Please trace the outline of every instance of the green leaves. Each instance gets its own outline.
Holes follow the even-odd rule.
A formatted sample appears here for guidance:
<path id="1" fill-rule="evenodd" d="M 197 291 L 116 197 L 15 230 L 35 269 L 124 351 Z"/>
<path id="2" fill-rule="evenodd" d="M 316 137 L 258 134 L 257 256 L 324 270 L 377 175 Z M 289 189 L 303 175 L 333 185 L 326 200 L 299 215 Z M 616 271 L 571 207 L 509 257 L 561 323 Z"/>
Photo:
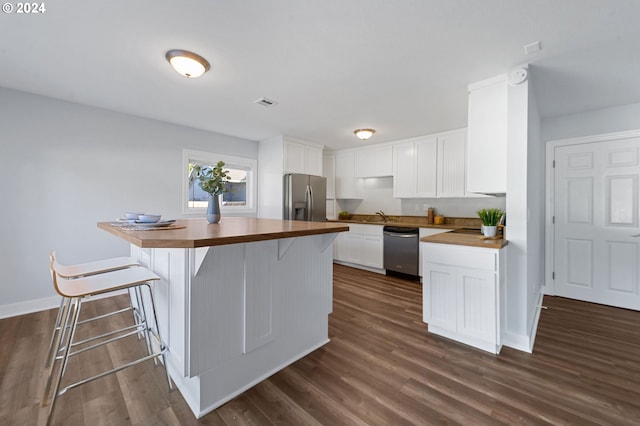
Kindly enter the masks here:
<path id="1" fill-rule="evenodd" d="M 477 211 L 477 215 L 479 216 L 482 221 L 484 226 L 497 226 L 500 220 L 505 213 L 503 210 L 496 208 L 489 209 L 481 209 Z"/>
<path id="2" fill-rule="evenodd" d="M 228 170 L 224 170 L 223 167 L 226 164 L 222 161 L 218 161 L 215 167 L 205 166 L 198 164 L 193 164 L 193 170 L 199 181 L 199 186 L 206 192 L 213 195 L 220 195 L 228 190 L 226 186 L 227 182 L 228 182 L 227 177 Z"/>

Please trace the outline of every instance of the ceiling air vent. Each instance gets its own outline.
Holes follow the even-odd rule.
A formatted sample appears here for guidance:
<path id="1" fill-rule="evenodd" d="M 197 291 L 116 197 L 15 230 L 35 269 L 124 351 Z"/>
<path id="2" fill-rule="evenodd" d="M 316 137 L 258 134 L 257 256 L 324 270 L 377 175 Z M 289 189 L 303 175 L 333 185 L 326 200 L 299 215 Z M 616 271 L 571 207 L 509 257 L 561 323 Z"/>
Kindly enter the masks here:
<path id="1" fill-rule="evenodd" d="M 277 102 L 274 101 L 263 97 L 253 102 L 255 103 L 262 106 L 269 107 L 277 105 Z"/>

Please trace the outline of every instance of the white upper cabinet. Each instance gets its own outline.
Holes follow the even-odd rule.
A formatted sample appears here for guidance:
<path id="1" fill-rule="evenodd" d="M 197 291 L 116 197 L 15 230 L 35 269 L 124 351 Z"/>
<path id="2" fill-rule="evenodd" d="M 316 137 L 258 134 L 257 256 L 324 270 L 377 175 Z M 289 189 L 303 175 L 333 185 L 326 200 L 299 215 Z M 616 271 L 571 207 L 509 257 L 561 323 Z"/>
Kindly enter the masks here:
<path id="1" fill-rule="evenodd" d="M 282 219 L 283 183 L 283 175 L 289 173 L 295 173 L 310 174 L 319 176 L 323 174 L 323 147 L 306 144 L 301 141 L 294 140 L 282 135 L 259 142 L 258 157 L 258 218 Z"/>
<path id="2" fill-rule="evenodd" d="M 407 142 L 400 143 L 393 146 L 393 193 L 395 198 L 421 198 L 436 197 L 436 192 L 437 138 L 431 137 L 426 138 L 422 138 Z"/>
<path id="3" fill-rule="evenodd" d="M 438 138 L 437 167 L 437 197 L 465 197 L 465 135 L 462 131 L 458 133 L 452 133 Z"/>
<path id="4" fill-rule="evenodd" d="M 508 88 L 506 75 L 501 75 L 494 78 L 469 85 L 468 122 L 467 161 L 467 168 L 466 191 L 471 192 L 492 194 L 506 193 L 506 166 Z"/>
<path id="5" fill-rule="evenodd" d="M 323 155 L 323 171 L 322 175 L 327 179 L 326 184 L 326 199 L 335 199 L 335 155 L 331 154 L 326 154 L 328 155 Z"/>
<path id="6" fill-rule="evenodd" d="M 393 172 L 392 151 L 392 146 L 383 146 L 385 147 L 366 148 L 355 151 L 355 178 L 361 178 L 392 176 Z"/>
<path id="7" fill-rule="evenodd" d="M 462 129 L 415 139 L 411 141 L 398 143 L 393 146 L 393 193 L 395 198 L 453 198 L 484 197 L 484 195 L 470 193 L 465 190 L 466 160 L 466 130 Z"/>
<path id="8" fill-rule="evenodd" d="M 415 141 L 416 153 L 416 192 L 415 197 L 420 198 L 429 198 L 437 196 L 437 156 L 438 142 L 437 138 L 427 138 Z"/>
<path id="9" fill-rule="evenodd" d="M 285 139 L 284 144 L 284 173 L 297 173 L 321 176 L 323 171 L 322 168 L 322 148 L 291 141 Z"/>
<path id="10" fill-rule="evenodd" d="M 407 198 L 414 197 L 416 192 L 416 184 L 417 180 L 416 175 L 416 150 L 414 142 L 407 142 L 398 144 L 393 146 L 393 196 L 396 198 Z"/>
<path id="11" fill-rule="evenodd" d="M 355 155 L 354 151 L 338 152 L 335 157 L 335 197 L 338 199 L 362 199 L 362 179 L 355 177 Z"/>

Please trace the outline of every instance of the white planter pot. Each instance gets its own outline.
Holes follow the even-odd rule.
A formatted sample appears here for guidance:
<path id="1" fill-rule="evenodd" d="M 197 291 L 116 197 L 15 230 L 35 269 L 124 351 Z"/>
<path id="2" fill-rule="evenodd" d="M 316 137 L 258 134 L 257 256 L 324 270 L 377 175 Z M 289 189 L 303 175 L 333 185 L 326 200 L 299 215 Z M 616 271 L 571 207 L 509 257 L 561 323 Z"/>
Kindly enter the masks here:
<path id="1" fill-rule="evenodd" d="M 496 236 L 497 230 L 497 226 L 484 226 L 483 224 L 482 228 L 482 232 L 485 237 L 492 237 Z"/>

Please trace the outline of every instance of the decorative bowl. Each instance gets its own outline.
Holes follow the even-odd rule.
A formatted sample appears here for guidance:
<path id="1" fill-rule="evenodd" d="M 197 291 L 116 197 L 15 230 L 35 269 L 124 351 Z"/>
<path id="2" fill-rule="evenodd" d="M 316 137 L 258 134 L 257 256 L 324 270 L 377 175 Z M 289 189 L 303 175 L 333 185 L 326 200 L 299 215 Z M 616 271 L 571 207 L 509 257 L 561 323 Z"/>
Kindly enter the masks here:
<path id="1" fill-rule="evenodd" d="M 138 222 L 147 223 L 155 223 L 159 221 L 161 217 L 161 215 L 151 215 L 143 214 L 138 216 Z"/>
<path id="2" fill-rule="evenodd" d="M 137 220 L 140 218 L 138 217 L 145 214 L 143 213 L 136 213 L 128 212 L 124 214 L 126 219 L 129 220 Z"/>

